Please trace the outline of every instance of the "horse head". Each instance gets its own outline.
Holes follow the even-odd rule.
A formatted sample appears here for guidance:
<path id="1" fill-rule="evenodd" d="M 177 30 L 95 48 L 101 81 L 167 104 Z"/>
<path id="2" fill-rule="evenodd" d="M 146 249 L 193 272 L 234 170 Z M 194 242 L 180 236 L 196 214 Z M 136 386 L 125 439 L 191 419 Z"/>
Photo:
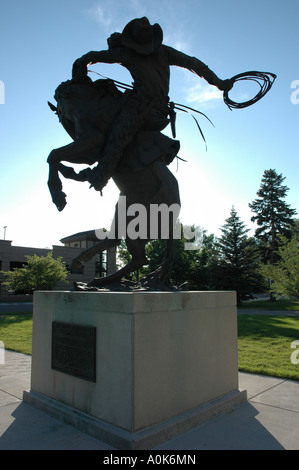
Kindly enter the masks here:
<path id="1" fill-rule="evenodd" d="M 123 93 L 119 91 L 113 81 L 109 79 L 100 79 L 93 82 L 88 76 L 86 80 L 78 82 L 73 80 L 68 80 L 60 84 L 55 91 L 54 97 L 57 102 L 57 106 L 48 102 L 50 109 L 56 113 L 60 121 L 63 125 L 66 120 L 74 125 L 76 129 L 76 136 L 83 134 L 80 128 L 84 122 L 84 129 L 87 123 L 95 124 L 99 131 L 106 132 L 106 124 L 109 120 L 109 125 L 114 116 L 119 105 L 119 101 Z"/>

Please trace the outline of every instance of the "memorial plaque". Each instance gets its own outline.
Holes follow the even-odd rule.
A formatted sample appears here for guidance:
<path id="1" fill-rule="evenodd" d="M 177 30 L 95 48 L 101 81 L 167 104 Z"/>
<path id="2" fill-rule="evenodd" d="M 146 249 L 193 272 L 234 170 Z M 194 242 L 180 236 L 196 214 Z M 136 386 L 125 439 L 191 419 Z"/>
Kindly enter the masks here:
<path id="1" fill-rule="evenodd" d="M 82 325 L 63 322 L 53 321 L 52 324 L 52 369 L 77 377 L 90 381 L 96 382 L 96 328 L 91 326 Z"/>

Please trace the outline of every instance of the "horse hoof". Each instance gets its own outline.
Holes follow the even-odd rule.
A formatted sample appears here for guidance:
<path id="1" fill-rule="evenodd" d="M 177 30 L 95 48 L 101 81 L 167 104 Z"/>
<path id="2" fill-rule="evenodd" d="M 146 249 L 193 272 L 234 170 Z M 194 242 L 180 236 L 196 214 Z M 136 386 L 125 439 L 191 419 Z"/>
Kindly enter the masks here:
<path id="1" fill-rule="evenodd" d="M 66 205 L 66 194 L 61 191 L 60 191 L 55 194 L 54 194 L 52 198 L 53 202 L 56 206 L 58 210 L 58 211 L 62 211 Z"/>
<path id="2" fill-rule="evenodd" d="M 70 290 L 73 291 L 79 291 L 86 290 L 86 285 L 87 287 L 86 283 L 78 282 L 73 282 L 73 284 Z"/>
<path id="3" fill-rule="evenodd" d="M 104 278 L 96 278 L 91 281 L 87 283 L 87 287 L 100 287 L 103 283 L 103 279 L 106 279 Z"/>
<path id="4" fill-rule="evenodd" d="M 92 171 L 90 168 L 86 168 L 86 169 L 80 171 L 77 176 L 77 180 L 80 181 L 84 182 L 85 181 L 89 181 L 89 178 Z"/>
<path id="5" fill-rule="evenodd" d="M 58 211 L 61 212 L 64 208 L 66 206 L 66 202 L 65 200 L 64 204 L 62 204 L 58 206 L 57 207 Z"/>
<path id="6" fill-rule="evenodd" d="M 96 167 L 88 173 L 88 181 L 90 184 L 89 189 L 93 188 L 97 191 L 101 192 L 102 193 L 103 188 L 108 184 L 109 178 L 103 176 L 103 174 L 99 171 L 100 170 Z"/>

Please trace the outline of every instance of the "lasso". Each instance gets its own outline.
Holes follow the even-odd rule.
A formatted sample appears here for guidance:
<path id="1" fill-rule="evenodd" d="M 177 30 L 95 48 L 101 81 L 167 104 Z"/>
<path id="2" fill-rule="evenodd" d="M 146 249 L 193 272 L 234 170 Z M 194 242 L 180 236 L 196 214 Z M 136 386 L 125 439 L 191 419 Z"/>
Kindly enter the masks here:
<path id="1" fill-rule="evenodd" d="M 260 88 L 259 92 L 251 99 L 247 101 L 241 103 L 235 102 L 228 97 L 228 91 L 224 91 L 223 96 L 224 103 L 231 109 L 239 109 L 247 107 L 252 105 L 261 99 L 271 88 L 276 78 L 276 75 L 272 73 L 266 72 L 251 71 L 249 72 L 244 72 L 234 76 L 231 79 L 234 83 L 241 80 L 250 80 L 254 81 L 259 84 Z"/>

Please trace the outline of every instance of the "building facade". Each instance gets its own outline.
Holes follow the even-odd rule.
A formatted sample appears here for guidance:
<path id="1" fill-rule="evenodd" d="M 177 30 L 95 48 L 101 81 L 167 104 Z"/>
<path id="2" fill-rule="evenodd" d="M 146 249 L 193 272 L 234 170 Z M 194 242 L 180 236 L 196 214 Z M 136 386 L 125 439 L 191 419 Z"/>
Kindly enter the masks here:
<path id="1" fill-rule="evenodd" d="M 55 259 L 61 256 L 67 267 L 67 269 L 73 259 L 86 249 L 100 242 L 96 236 L 95 230 L 91 230 L 71 235 L 60 240 L 63 245 L 53 245 L 52 249 L 14 246 L 10 240 L 0 240 L 0 271 L 9 271 L 23 266 L 27 262 L 26 255 L 31 255 L 45 256 L 51 251 Z M 96 277 L 102 277 L 112 274 L 116 269 L 116 249 L 112 248 L 97 255 L 89 261 L 84 263 L 83 270 L 75 271 L 69 271 L 66 283 L 59 283 L 56 288 L 61 290 L 70 288 L 75 281 L 80 282 L 88 282 Z M 2 285 L 5 279 L 4 275 L 0 273 L 0 298 L 10 298 L 17 293 L 10 292 Z"/>

